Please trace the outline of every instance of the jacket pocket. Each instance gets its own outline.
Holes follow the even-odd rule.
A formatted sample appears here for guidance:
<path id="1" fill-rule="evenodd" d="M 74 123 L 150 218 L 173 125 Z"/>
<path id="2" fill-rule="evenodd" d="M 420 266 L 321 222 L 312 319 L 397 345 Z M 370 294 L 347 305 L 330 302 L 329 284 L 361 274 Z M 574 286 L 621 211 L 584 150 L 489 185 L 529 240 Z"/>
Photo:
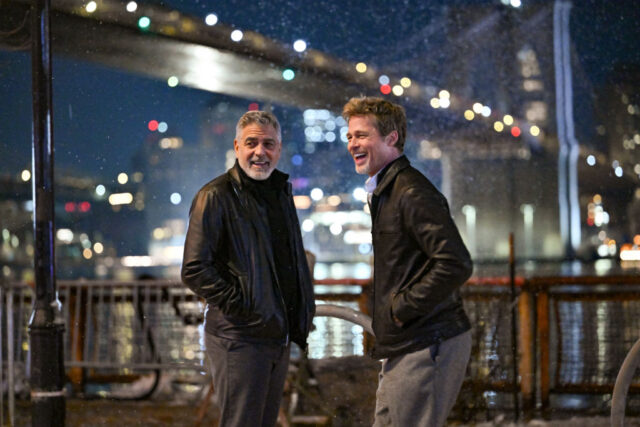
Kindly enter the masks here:
<path id="1" fill-rule="evenodd" d="M 238 305 L 237 310 L 242 317 L 250 317 L 254 310 L 254 302 L 253 291 L 249 283 L 248 276 L 247 274 L 241 273 L 237 270 L 229 265 L 227 265 L 229 273 L 233 278 L 240 293 L 240 296 L 237 302 Z"/>

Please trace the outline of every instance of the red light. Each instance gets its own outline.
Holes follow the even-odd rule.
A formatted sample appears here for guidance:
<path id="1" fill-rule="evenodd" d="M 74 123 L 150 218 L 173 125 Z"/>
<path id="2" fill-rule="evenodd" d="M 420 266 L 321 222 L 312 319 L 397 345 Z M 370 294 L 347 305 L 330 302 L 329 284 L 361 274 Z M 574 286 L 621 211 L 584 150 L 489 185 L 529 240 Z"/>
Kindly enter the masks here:
<path id="1" fill-rule="evenodd" d="M 154 120 L 151 120 L 148 124 L 148 129 L 151 131 L 155 131 L 157 130 L 159 125 L 158 121 Z"/>
<path id="2" fill-rule="evenodd" d="M 391 86 L 387 84 L 383 84 L 385 85 L 381 85 L 380 88 L 381 93 L 386 95 L 390 93 L 391 91 Z"/>
<path id="3" fill-rule="evenodd" d="M 84 201 L 79 204 L 79 210 L 82 212 L 87 212 L 90 210 L 91 206 L 89 202 L 85 201 Z"/>
<path id="4" fill-rule="evenodd" d="M 66 212 L 73 212 L 76 210 L 76 206 L 74 202 L 66 202 L 64 208 Z"/>
<path id="5" fill-rule="evenodd" d="M 259 104 L 254 102 L 249 104 L 248 109 L 250 111 L 258 111 L 259 109 Z"/>
<path id="6" fill-rule="evenodd" d="M 519 127 L 515 126 L 511 129 L 511 132 L 512 136 L 517 137 L 519 137 L 521 135 L 521 131 Z"/>
<path id="7" fill-rule="evenodd" d="M 588 218 L 587 219 L 587 223 L 589 226 L 593 226 L 594 224 L 594 219 L 590 217 Z"/>

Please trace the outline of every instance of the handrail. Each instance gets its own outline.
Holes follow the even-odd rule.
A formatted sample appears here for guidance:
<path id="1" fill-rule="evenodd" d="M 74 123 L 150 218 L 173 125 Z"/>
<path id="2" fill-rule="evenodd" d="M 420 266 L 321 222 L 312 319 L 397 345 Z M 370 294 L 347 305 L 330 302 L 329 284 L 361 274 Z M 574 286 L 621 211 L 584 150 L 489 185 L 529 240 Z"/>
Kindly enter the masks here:
<path id="1" fill-rule="evenodd" d="M 640 366 L 640 339 L 638 339 L 625 358 L 623 362 L 615 383 L 612 397 L 611 412 L 611 427 L 622 427 L 624 424 L 624 420 L 627 394 L 635 373 Z"/>
<path id="2" fill-rule="evenodd" d="M 371 324 L 371 318 L 367 315 L 359 311 L 357 311 L 347 307 L 327 304 L 320 304 L 316 306 L 316 316 L 318 317 L 327 316 L 339 318 L 354 323 L 363 327 L 365 331 L 373 335 L 373 332 Z"/>

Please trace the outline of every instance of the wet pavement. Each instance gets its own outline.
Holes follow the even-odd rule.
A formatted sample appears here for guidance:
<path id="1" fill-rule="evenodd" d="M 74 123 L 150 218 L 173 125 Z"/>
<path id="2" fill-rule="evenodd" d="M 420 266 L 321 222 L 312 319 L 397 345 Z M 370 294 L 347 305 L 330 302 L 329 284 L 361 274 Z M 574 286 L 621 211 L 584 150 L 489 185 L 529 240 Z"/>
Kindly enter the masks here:
<path id="1" fill-rule="evenodd" d="M 312 424 L 294 423 L 290 425 L 371 426 L 372 422 L 379 363 L 368 358 L 354 356 L 311 360 L 311 371 L 298 371 L 302 386 L 289 388 L 285 396 L 285 403 L 296 401 L 294 417 L 315 415 L 324 417 L 327 422 Z M 207 403 L 205 415 L 198 425 L 198 409 L 205 399 L 207 387 L 202 387 L 196 392 L 187 393 L 172 386 L 170 379 L 165 379 L 150 399 L 140 401 L 120 399 L 81 399 L 69 396 L 66 401 L 66 427 L 118 426 L 216 426 L 218 412 L 214 402 Z M 547 419 L 540 418 L 514 423 L 512 414 L 498 409 L 476 408 L 457 406 L 452 413 L 449 425 L 455 426 L 554 427 L 590 427 L 610 425 L 605 401 L 599 400 L 604 403 L 592 407 L 572 408 L 552 411 Z M 15 426 L 31 426 L 29 402 L 19 399 L 16 404 Z M 640 426 L 640 416 L 625 419 L 625 426 Z M 458 402 L 467 400 L 463 389 Z M 8 414 L 5 407 L 5 423 Z M 296 397 L 295 390 L 300 390 Z"/>

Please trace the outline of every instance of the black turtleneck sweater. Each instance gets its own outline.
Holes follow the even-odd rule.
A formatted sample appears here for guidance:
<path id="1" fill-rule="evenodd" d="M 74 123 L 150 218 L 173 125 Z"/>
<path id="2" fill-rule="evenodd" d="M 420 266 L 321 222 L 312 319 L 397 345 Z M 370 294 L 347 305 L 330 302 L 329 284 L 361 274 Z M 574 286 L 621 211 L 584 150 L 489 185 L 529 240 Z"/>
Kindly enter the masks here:
<path id="1" fill-rule="evenodd" d="M 294 259 L 290 241 L 291 236 L 282 206 L 285 195 L 286 175 L 274 171 L 267 180 L 255 180 L 248 176 L 242 169 L 238 167 L 243 180 L 249 190 L 254 193 L 258 202 L 266 211 L 270 232 L 270 236 L 276 270 L 274 273 L 277 278 L 287 311 L 288 320 L 294 319 L 298 309 L 298 299 L 297 278 Z"/>

